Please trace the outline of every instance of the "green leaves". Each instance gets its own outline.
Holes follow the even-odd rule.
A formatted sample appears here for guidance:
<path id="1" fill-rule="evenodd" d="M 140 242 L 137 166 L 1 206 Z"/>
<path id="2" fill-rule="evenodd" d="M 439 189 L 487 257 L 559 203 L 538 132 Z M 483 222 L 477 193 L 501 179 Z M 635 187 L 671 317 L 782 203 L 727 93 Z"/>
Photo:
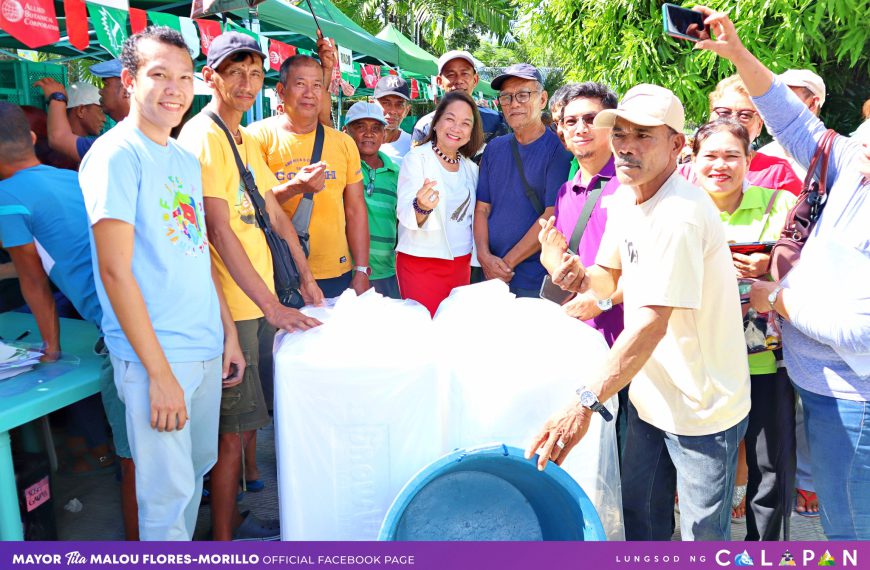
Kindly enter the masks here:
<path id="1" fill-rule="evenodd" d="M 692 44 L 664 36 L 662 28 L 661 1 L 601 0 L 520 0 L 520 13 L 534 13 L 535 17 L 521 19 L 521 27 L 514 34 L 533 56 L 534 62 L 543 65 L 563 65 L 569 80 L 606 82 L 621 94 L 637 83 L 648 82 L 666 86 L 674 90 L 686 106 L 688 122 L 695 124 L 705 121 L 709 113 L 707 95 L 718 81 L 734 72 L 730 63 L 709 53 L 692 50 Z M 745 45 L 776 73 L 795 67 L 813 69 L 825 79 L 830 98 L 821 112 L 831 126 L 850 133 L 861 120 L 857 112 L 870 90 L 870 0 L 710 0 L 702 3 L 729 12 Z"/>

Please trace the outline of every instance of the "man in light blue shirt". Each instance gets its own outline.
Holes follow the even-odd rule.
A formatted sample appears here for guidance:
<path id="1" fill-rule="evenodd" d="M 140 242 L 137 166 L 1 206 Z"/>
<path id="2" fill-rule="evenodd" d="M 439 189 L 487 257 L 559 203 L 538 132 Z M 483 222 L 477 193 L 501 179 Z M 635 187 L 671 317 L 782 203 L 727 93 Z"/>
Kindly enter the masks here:
<path id="1" fill-rule="evenodd" d="M 215 463 L 221 386 L 239 383 L 245 365 L 231 318 L 213 282 L 204 215 L 200 165 L 195 157 L 170 138 L 170 130 L 178 125 L 193 99 L 193 64 L 181 33 L 164 27 L 150 27 L 127 39 L 122 50 L 122 81 L 131 94 L 131 115 L 94 144 L 81 166 L 79 176 L 90 223 L 96 288 L 103 310 L 102 326 L 115 370 L 115 382 L 125 407 L 128 436 L 136 468 L 141 540 L 191 540 L 202 491 L 202 478 Z"/>

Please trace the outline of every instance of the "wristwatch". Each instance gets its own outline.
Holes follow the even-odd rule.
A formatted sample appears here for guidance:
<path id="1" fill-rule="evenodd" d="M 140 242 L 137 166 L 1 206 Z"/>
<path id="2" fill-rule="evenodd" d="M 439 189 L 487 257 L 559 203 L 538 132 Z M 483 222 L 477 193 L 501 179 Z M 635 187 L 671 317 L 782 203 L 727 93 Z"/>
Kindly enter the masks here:
<path id="1" fill-rule="evenodd" d="M 782 285 L 778 285 L 768 296 L 767 298 L 771 311 L 776 312 L 775 305 L 779 295 L 783 289 Z"/>
<path id="2" fill-rule="evenodd" d="M 590 390 L 585 387 L 580 387 L 576 392 L 579 396 L 581 405 L 601 414 L 605 421 L 612 421 L 613 417 L 607 408 L 599 402 L 597 396 Z"/>
<path id="3" fill-rule="evenodd" d="M 371 268 L 368 266 L 355 266 L 353 271 L 358 271 L 365 274 L 368 276 L 372 275 L 371 274 Z"/>
<path id="4" fill-rule="evenodd" d="M 58 101 L 62 102 L 66 104 L 68 103 L 68 97 L 63 93 L 58 91 L 52 93 L 47 97 L 47 101 Z"/>
<path id="5" fill-rule="evenodd" d="M 611 297 L 606 299 L 598 300 L 596 302 L 597 307 L 603 312 L 605 312 L 611 309 L 613 305 Z"/>

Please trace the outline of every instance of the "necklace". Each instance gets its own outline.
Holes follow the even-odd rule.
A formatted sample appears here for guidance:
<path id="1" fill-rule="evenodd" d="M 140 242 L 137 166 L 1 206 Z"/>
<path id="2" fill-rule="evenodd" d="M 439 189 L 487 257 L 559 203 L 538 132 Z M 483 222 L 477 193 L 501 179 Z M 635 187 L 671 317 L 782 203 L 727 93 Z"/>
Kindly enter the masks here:
<path id="1" fill-rule="evenodd" d="M 432 145 L 433 151 L 443 160 L 449 164 L 458 164 L 460 161 L 460 156 L 458 153 L 456 158 L 450 158 L 442 151 L 441 151 L 433 140 Z"/>

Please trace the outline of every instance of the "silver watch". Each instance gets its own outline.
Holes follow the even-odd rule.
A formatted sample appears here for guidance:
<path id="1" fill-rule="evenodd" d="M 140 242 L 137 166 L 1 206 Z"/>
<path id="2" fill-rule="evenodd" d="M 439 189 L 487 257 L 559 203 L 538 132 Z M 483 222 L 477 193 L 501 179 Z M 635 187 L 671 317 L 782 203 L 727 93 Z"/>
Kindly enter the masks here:
<path id="1" fill-rule="evenodd" d="M 600 403 L 595 393 L 585 387 L 580 387 L 576 392 L 579 397 L 581 405 L 595 412 L 600 413 L 604 420 L 609 422 L 613 419 L 612 415 L 603 404 Z"/>
<path id="2" fill-rule="evenodd" d="M 605 298 L 607 299 L 597 300 L 596 303 L 598 308 L 603 312 L 605 312 L 611 309 L 613 305 L 612 298 Z"/>

